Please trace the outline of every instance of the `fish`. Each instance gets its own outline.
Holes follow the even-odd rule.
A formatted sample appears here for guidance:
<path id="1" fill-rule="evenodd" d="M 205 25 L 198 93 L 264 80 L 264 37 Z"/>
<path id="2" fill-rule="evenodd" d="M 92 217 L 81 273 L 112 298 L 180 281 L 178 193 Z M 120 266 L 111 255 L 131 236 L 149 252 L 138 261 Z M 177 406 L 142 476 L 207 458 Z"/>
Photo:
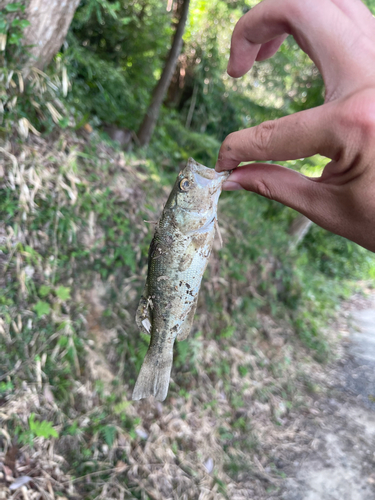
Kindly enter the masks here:
<path id="1" fill-rule="evenodd" d="M 173 348 L 175 340 L 180 341 L 187 339 L 192 326 L 202 279 L 211 252 L 217 225 L 217 206 L 223 183 L 228 177 L 230 172 L 219 173 L 189 158 L 186 167 L 180 171 L 155 229 L 155 233 L 149 248 L 147 277 L 144 289 L 136 314 L 136 322 L 141 331 L 152 337 L 133 391 L 132 400 L 138 400 L 152 396 L 163 402 L 167 396 L 173 359 Z"/>

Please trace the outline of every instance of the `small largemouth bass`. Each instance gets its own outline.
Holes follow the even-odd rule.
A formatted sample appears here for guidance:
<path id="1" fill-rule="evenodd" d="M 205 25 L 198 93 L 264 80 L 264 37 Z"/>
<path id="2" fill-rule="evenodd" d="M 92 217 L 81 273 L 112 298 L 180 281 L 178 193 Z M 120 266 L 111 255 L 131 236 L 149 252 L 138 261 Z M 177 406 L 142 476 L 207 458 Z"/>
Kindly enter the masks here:
<path id="1" fill-rule="evenodd" d="M 190 332 L 197 304 L 198 295 L 203 274 L 206 268 L 213 244 L 217 214 L 217 206 L 223 183 L 229 176 L 229 172 L 218 173 L 214 170 L 201 165 L 190 158 L 186 166 L 179 174 L 165 206 L 161 217 L 156 227 L 155 234 L 149 249 L 147 282 L 136 315 L 136 323 L 142 331 L 151 335 L 151 340 L 133 392 L 132 399 L 137 400 L 153 395 L 162 402 L 167 395 L 173 358 L 173 347 L 175 339 L 184 340 Z"/>

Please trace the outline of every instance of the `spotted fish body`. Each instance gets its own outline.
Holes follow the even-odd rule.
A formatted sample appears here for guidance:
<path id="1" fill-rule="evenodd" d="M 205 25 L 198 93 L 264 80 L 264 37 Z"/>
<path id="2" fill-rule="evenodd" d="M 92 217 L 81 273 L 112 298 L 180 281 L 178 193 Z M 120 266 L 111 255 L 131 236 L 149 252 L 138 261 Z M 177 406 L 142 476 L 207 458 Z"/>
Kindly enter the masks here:
<path id="1" fill-rule="evenodd" d="M 213 244 L 217 214 L 217 205 L 223 183 L 230 173 L 219 173 L 196 162 L 190 158 L 186 166 L 179 174 L 162 213 L 149 249 L 148 266 L 148 274 L 143 294 L 136 315 L 136 321 L 140 329 L 151 336 L 151 341 L 133 392 L 133 399 L 138 400 L 153 395 L 162 402 L 167 395 L 173 358 L 173 347 L 175 339 L 184 340 L 190 333 L 203 274 L 206 268 Z"/>

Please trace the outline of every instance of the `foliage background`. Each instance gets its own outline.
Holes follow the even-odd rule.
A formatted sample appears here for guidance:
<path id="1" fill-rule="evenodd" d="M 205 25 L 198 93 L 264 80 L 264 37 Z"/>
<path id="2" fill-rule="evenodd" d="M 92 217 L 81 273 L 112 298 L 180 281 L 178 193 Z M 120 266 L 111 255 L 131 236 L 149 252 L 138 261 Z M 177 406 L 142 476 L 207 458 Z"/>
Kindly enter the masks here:
<path id="1" fill-rule="evenodd" d="M 358 288 L 358 280 L 374 283 L 375 267 L 373 255 L 350 242 L 314 226 L 298 246 L 292 246 L 288 230 L 297 213 L 279 204 L 247 193 L 223 193 L 220 203 L 220 218 L 225 247 L 216 246 L 202 287 L 195 324 L 189 340 L 177 344 L 168 402 L 164 406 L 152 401 L 133 403 L 129 397 L 149 341 L 134 327 L 134 314 L 145 277 L 148 246 L 152 237 L 152 227 L 142 221 L 157 219 L 177 171 L 189 156 L 213 167 L 222 140 L 229 132 L 323 103 L 323 81 L 312 63 L 289 38 L 272 60 L 257 65 L 247 77 L 233 81 L 225 72 L 231 33 L 235 23 L 256 1 L 192 0 L 182 52 L 150 148 L 125 153 L 104 132 L 110 128 L 135 131 L 144 117 L 152 90 L 160 76 L 173 32 L 173 10 L 166 11 L 166 2 L 150 1 L 83 0 L 78 8 L 65 43 L 46 72 L 32 70 L 25 85 L 22 74 L 22 25 L 0 16 L 0 32 L 9 36 L 2 57 L 0 96 L 2 104 L 0 190 L 0 287 L 0 397 L 6 430 L 1 442 L 3 456 L 15 445 L 23 467 L 47 469 L 54 479 L 53 487 L 60 495 L 78 494 L 83 498 L 196 498 L 263 498 L 278 494 L 283 474 L 280 456 L 293 460 L 289 447 L 295 412 L 308 408 L 322 389 L 320 365 L 337 357 L 336 339 L 329 335 L 329 325 L 341 302 Z M 315 157 L 287 164 L 309 175 L 318 175 L 327 160 Z M 66 476 L 59 475 L 49 463 L 37 461 L 54 441 Z"/>

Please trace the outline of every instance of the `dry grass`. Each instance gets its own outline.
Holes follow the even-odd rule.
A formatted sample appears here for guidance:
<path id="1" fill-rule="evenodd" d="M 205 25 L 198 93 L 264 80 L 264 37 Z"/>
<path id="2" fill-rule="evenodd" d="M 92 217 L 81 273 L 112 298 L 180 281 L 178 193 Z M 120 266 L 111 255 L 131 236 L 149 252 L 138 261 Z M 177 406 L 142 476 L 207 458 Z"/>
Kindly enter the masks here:
<path id="1" fill-rule="evenodd" d="M 281 463 L 289 463 L 311 446 L 311 437 L 303 430 L 311 418 L 315 420 L 314 401 L 327 385 L 327 373 L 296 340 L 288 323 L 274 321 L 266 312 L 258 312 L 253 324 L 237 324 L 228 338 L 215 336 L 230 323 L 233 298 L 249 292 L 248 286 L 219 277 L 220 260 L 216 250 L 210 264 L 210 273 L 201 295 L 195 329 L 203 332 L 203 337 L 196 336 L 187 343 L 190 350 L 185 361 L 180 360 L 172 373 L 171 392 L 165 404 L 150 400 L 138 402 L 129 401 L 132 388 L 127 378 L 134 368 L 126 344 L 138 344 L 138 333 L 134 326 L 133 315 L 145 271 L 145 257 L 141 250 L 151 231 L 142 219 L 153 220 L 168 189 L 158 184 L 156 174 L 149 171 L 146 163 L 113 151 L 103 143 L 97 144 L 95 157 L 84 155 L 87 139 L 64 132 L 53 141 L 34 136 L 22 147 L 10 142 L 0 149 L 3 172 L 0 188 L 14 193 L 18 206 L 16 215 L 0 226 L 1 245 L 8 250 L 0 255 L 3 271 L 0 278 L 3 285 L 16 284 L 17 301 L 9 307 L 11 322 L 4 316 L 0 325 L 0 333 L 10 350 L 28 322 L 35 322 L 35 297 L 30 299 L 30 282 L 55 288 L 59 283 L 71 288 L 72 298 L 64 301 L 55 296 L 51 300 L 51 311 L 42 325 L 53 325 L 54 333 L 46 340 L 35 331 L 22 362 L 3 370 L 0 380 L 14 382 L 17 388 L 2 398 L 0 408 L 0 460 L 3 472 L 0 481 L 6 498 L 43 499 L 65 498 L 130 499 L 229 499 L 234 500 L 276 498 L 283 478 Z M 79 215 L 83 205 L 82 191 L 99 199 L 104 193 L 121 203 L 132 228 L 130 243 L 134 249 L 136 268 L 114 271 L 105 277 L 89 266 L 84 274 L 72 258 L 64 268 L 59 268 L 62 256 L 71 242 L 76 241 L 87 253 L 89 264 L 102 255 L 105 228 L 94 208 L 80 222 Z M 52 422 L 61 435 L 58 439 L 34 438 L 32 445 L 19 446 L 15 438 L 15 421 L 25 430 L 31 413 L 35 413 L 39 419 Z M 45 372 L 50 357 L 57 365 L 68 366 L 67 355 L 69 348 L 74 354 L 69 364 L 74 381 L 70 387 L 70 404 L 60 404 L 51 381 Z M 94 419 L 106 408 L 103 424 L 115 427 L 115 437 L 109 446 Z M 36 214 L 54 199 L 53 218 L 35 228 Z M 70 221 L 63 236 L 58 225 L 68 207 L 78 218 Z M 72 467 L 71 457 L 81 453 L 80 466 L 95 470 L 80 475 Z M 204 301 L 222 296 L 220 313 L 208 310 Z M 18 476 L 30 476 L 32 480 L 12 492 L 8 489 Z M 75 421 L 79 431 L 75 435 L 66 431 Z M 228 230 L 225 220 L 221 227 L 224 241 Z M 83 345 L 81 352 L 75 346 L 75 334 Z M 62 334 L 69 340 L 64 347 L 58 340 Z M 30 247 L 40 255 L 31 259 Z M 97 379 L 103 383 L 102 392 L 98 391 Z M 90 169 L 99 175 L 90 180 Z M 79 316 L 81 328 L 77 333 L 76 321 Z M 189 364 L 195 346 L 194 365 Z M 117 401 L 108 404 L 111 394 Z M 90 450 L 85 459 L 83 448 Z"/>
<path id="2" fill-rule="evenodd" d="M 21 422 L 27 423 L 31 413 L 34 412 L 39 415 L 48 416 L 57 412 L 57 407 L 45 389 L 45 395 L 35 388 L 25 383 L 23 388 L 17 391 L 10 397 L 2 401 L 0 415 L 1 426 L 0 439 L 0 463 L 2 471 L 0 475 L 0 498 L 29 500 L 34 499 L 55 499 L 58 492 L 59 498 L 73 498 L 78 497 L 71 477 L 64 472 L 68 465 L 64 457 L 56 453 L 54 439 L 35 438 L 32 447 L 18 445 L 16 440 L 12 434 L 12 429 L 8 427 L 8 422 L 13 421 L 15 417 Z"/>

